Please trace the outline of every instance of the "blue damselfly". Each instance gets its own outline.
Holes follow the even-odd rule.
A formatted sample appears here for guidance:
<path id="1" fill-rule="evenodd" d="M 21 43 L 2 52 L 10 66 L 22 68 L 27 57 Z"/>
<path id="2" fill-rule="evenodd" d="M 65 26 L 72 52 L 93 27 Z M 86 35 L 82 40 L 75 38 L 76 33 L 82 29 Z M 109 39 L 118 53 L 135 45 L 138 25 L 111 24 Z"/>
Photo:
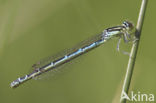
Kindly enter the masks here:
<path id="1" fill-rule="evenodd" d="M 21 77 L 16 80 L 12 82 L 10 86 L 13 88 L 17 87 L 18 86 L 26 81 L 43 74 L 44 73 L 50 70 L 53 70 L 62 65 L 83 54 L 87 52 L 96 47 L 97 47 L 110 39 L 114 37 L 124 38 L 124 41 L 127 42 L 130 40 L 131 40 L 130 32 L 131 32 L 133 28 L 133 24 L 131 22 L 125 21 L 122 25 L 116 26 L 109 28 L 106 29 L 101 33 L 92 37 L 87 40 L 84 41 L 86 42 L 80 43 L 82 44 L 78 46 L 73 48 L 66 52 L 62 55 L 61 56 L 57 56 L 49 61 L 49 62 L 44 63 L 44 65 L 40 65 L 40 63 L 37 63 L 33 65 L 34 69 L 31 73 L 26 75 L 23 77 Z M 118 43 L 118 47 L 119 49 L 119 45 Z"/>

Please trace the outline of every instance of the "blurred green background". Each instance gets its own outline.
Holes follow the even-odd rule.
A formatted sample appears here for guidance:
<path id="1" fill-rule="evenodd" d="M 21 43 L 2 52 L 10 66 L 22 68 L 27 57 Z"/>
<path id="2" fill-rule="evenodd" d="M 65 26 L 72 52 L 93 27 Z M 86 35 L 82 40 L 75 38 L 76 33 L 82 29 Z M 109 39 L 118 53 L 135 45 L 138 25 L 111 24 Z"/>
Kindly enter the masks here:
<path id="1" fill-rule="evenodd" d="M 119 25 L 125 20 L 129 20 L 136 24 L 141 2 L 141 0 L 69 0 L 0 0 L 0 103 L 44 103 L 42 102 L 49 103 L 118 103 L 123 82 L 126 71 L 126 68 L 129 56 L 116 52 L 117 38 L 116 38 L 78 58 L 68 65 L 62 68 L 66 68 L 68 70 L 60 71 L 53 76 L 49 76 L 50 79 L 37 80 L 32 80 L 15 89 L 10 88 L 10 83 L 14 80 L 28 73 L 34 63 L 42 58 L 47 57 L 60 51 L 73 46 L 83 40 L 95 34 L 100 33 L 103 29 L 117 25 Z M 140 91 L 141 93 L 156 94 L 156 54 L 155 37 L 156 39 L 155 25 L 156 11 L 155 0 L 149 0 L 148 6 L 144 23 L 138 54 L 131 85 L 130 90 L 136 92 Z M 130 46 L 127 46 L 122 43 L 121 49 L 126 50 L 130 50 Z"/>

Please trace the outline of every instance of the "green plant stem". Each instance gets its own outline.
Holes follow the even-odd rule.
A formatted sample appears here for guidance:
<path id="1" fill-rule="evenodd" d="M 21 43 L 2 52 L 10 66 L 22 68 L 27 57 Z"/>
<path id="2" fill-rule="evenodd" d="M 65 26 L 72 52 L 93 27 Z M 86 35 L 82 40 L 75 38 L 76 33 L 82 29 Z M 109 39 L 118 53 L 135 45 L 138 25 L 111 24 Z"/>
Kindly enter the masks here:
<path id="1" fill-rule="evenodd" d="M 120 103 L 126 103 L 126 99 L 121 98 L 123 97 L 123 93 L 129 94 L 128 93 L 132 77 L 133 72 L 136 59 L 136 57 L 139 45 L 140 38 L 143 25 L 144 17 L 145 17 L 145 13 L 147 5 L 148 0 L 142 0 L 142 2 L 139 15 L 136 27 L 135 36 L 136 40 L 135 43 L 133 43 L 130 54 L 128 63 L 127 67 L 127 71 L 125 77 L 125 79 L 123 85 L 121 96 Z"/>

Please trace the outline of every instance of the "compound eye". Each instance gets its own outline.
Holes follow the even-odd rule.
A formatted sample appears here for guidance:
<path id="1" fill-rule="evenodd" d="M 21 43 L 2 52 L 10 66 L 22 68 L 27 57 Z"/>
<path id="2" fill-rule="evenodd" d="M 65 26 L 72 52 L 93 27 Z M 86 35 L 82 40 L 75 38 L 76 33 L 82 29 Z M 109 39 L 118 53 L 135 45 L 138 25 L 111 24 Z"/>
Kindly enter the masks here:
<path id="1" fill-rule="evenodd" d="M 124 27 L 129 27 L 129 26 L 128 22 L 126 22 L 122 23 L 126 26 Z"/>
<path id="2" fill-rule="evenodd" d="M 127 21 L 124 21 L 123 24 L 125 27 L 125 28 L 129 29 L 133 29 L 133 24 Z"/>

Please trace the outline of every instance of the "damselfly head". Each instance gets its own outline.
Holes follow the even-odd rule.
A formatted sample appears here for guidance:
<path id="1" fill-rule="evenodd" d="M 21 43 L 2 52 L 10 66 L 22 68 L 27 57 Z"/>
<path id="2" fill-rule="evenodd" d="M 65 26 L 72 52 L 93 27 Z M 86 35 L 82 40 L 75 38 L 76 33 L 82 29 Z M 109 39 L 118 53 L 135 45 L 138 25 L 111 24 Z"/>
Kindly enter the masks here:
<path id="1" fill-rule="evenodd" d="M 128 21 L 124 21 L 123 24 L 124 27 L 128 30 L 132 30 L 134 28 L 133 23 L 132 23 Z"/>

